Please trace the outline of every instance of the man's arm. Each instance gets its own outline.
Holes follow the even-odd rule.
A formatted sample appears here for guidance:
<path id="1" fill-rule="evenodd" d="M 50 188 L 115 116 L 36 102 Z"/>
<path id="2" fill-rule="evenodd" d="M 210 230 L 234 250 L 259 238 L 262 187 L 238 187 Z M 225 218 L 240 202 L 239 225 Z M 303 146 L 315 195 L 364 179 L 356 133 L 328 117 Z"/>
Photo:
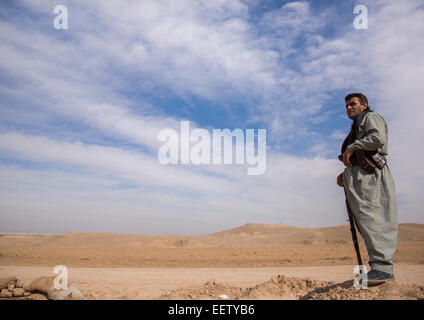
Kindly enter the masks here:
<path id="1" fill-rule="evenodd" d="M 381 147 L 382 147 L 385 141 L 384 139 L 385 135 L 386 125 L 384 119 L 378 115 L 372 113 L 368 113 L 365 120 L 365 127 L 366 135 L 362 139 L 358 139 L 348 146 L 347 145 L 347 149 L 351 151 L 360 150 L 371 151 L 376 150 Z"/>
<path id="2" fill-rule="evenodd" d="M 342 156 L 342 160 L 345 166 L 347 167 L 351 167 L 353 165 L 350 162 L 350 158 L 353 154 L 354 151 L 347 149 L 346 150 L 343 154 Z"/>
<path id="3" fill-rule="evenodd" d="M 344 186 L 343 181 L 343 173 L 341 173 L 337 178 L 337 184 L 341 187 L 343 187 Z"/>

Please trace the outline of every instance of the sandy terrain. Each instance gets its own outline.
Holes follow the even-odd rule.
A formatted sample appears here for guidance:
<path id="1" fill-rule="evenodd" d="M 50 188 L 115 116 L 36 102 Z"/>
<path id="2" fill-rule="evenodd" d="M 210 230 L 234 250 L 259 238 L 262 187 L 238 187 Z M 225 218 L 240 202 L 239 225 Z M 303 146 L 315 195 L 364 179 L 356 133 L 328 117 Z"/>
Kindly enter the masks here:
<path id="1" fill-rule="evenodd" d="M 351 287 L 353 276 L 353 265 L 344 265 L 340 266 L 326 266 L 263 268 L 68 268 L 69 283 L 74 283 L 86 299 L 215 299 L 220 295 L 226 294 L 230 299 L 298 299 L 320 288 L 324 290 L 334 284 L 343 289 L 344 299 L 363 298 L 357 290 Z M 424 298 L 424 265 L 409 265 L 397 264 L 396 269 L 396 285 L 390 287 L 392 297 L 409 299 Z M 0 270 L 0 278 L 18 275 L 23 282 L 27 283 L 36 278 L 53 274 L 53 267 L 27 266 L 2 266 Z M 282 274 L 294 284 L 305 283 L 305 288 L 294 288 L 286 284 L 272 283 L 271 278 Z M 376 293 L 376 288 L 370 288 L 371 298 L 389 298 L 387 297 L 373 297 L 372 293 Z M 307 285 L 308 281 L 302 279 L 308 279 L 316 282 L 309 289 Z M 318 298 L 322 299 L 329 298 L 325 293 Z M 251 291 L 243 296 L 243 290 Z M 379 286 L 377 294 L 382 292 Z M 402 296 L 401 292 L 408 292 Z M 346 286 L 352 290 L 346 290 Z"/>
<path id="2" fill-rule="evenodd" d="M 355 256 L 348 226 L 313 229 L 294 228 L 282 225 L 248 224 L 240 227 L 204 236 L 155 236 L 88 233 L 70 233 L 63 235 L 0 235 L 0 278 L 15 276 L 27 283 L 40 276 L 53 275 L 53 267 L 60 264 L 68 266 L 69 282 L 75 284 L 87 299 L 215 299 L 224 293 L 231 299 L 424 299 L 424 225 L 414 224 L 403 224 L 399 226 L 399 247 L 395 257 L 396 282 L 363 290 L 356 290 L 352 285 Z M 366 250 L 361 243 L 362 254 L 366 258 Z"/>

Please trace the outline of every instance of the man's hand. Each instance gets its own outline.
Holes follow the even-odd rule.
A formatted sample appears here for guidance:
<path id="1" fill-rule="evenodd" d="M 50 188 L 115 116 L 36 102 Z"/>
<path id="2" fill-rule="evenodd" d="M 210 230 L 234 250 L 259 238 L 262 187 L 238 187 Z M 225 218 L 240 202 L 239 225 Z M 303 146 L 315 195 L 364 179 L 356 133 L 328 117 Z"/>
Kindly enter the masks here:
<path id="1" fill-rule="evenodd" d="M 344 186 L 343 181 L 343 174 L 342 172 L 339 176 L 338 174 L 337 180 L 337 184 L 341 187 L 342 187 Z"/>
<path id="2" fill-rule="evenodd" d="M 344 165 L 348 167 L 351 167 L 352 165 L 349 160 L 352 155 L 353 155 L 353 151 L 351 151 L 347 149 L 346 150 L 343 154 L 342 157 Z"/>

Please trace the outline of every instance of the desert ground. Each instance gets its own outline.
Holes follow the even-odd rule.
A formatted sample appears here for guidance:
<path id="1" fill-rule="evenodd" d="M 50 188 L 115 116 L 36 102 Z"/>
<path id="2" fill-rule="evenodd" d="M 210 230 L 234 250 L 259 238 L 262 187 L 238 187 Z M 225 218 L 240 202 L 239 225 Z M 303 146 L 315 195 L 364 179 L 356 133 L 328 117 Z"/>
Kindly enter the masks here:
<path id="1" fill-rule="evenodd" d="M 324 228 L 299 228 L 276 224 L 251 224 L 203 236 L 157 236 L 99 233 L 71 233 L 55 235 L 0 234 L 0 278 L 15 276 L 25 283 L 42 276 L 52 276 L 55 265 L 65 265 L 68 269 L 68 282 L 75 285 L 86 299 L 216 299 L 224 294 L 230 299 L 424 299 L 424 224 L 399 224 L 399 245 L 394 259 L 396 281 L 359 291 L 353 287 L 354 269 L 356 259 L 348 225 Z M 368 261 L 363 242 L 361 247 L 364 263 Z"/>

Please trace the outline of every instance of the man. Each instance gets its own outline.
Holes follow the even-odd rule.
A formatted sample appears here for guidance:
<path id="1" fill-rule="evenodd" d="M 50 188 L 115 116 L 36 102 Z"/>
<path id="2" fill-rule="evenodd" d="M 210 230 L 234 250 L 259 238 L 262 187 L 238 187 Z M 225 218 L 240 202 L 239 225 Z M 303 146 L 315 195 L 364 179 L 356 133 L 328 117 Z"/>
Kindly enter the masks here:
<path id="1" fill-rule="evenodd" d="M 369 263 L 372 270 L 367 274 L 368 284 L 378 284 L 388 281 L 394 281 L 393 262 L 392 260 L 397 247 L 398 234 L 397 227 L 397 208 L 394 182 L 387 163 L 382 169 L 376 168 L 374 173 L 368 173 L 360 164 L 355 153 L 356 150 L 376 151 L 380 154 L 386 156 L 388 147 L 388 130 L 385 120 L 378 114 L 369 109 L 367 97 L 360 93 L 352 93 L 345 97 L 347 116 L 354 121 L 351 130 L 343 144 L 340 158 L 346 167 L 344 171 L 337 178 L 337 184 L 345 189 L 347 200 L 351 208 L 356 225 L 365 242 L 369 256 Z"/>

